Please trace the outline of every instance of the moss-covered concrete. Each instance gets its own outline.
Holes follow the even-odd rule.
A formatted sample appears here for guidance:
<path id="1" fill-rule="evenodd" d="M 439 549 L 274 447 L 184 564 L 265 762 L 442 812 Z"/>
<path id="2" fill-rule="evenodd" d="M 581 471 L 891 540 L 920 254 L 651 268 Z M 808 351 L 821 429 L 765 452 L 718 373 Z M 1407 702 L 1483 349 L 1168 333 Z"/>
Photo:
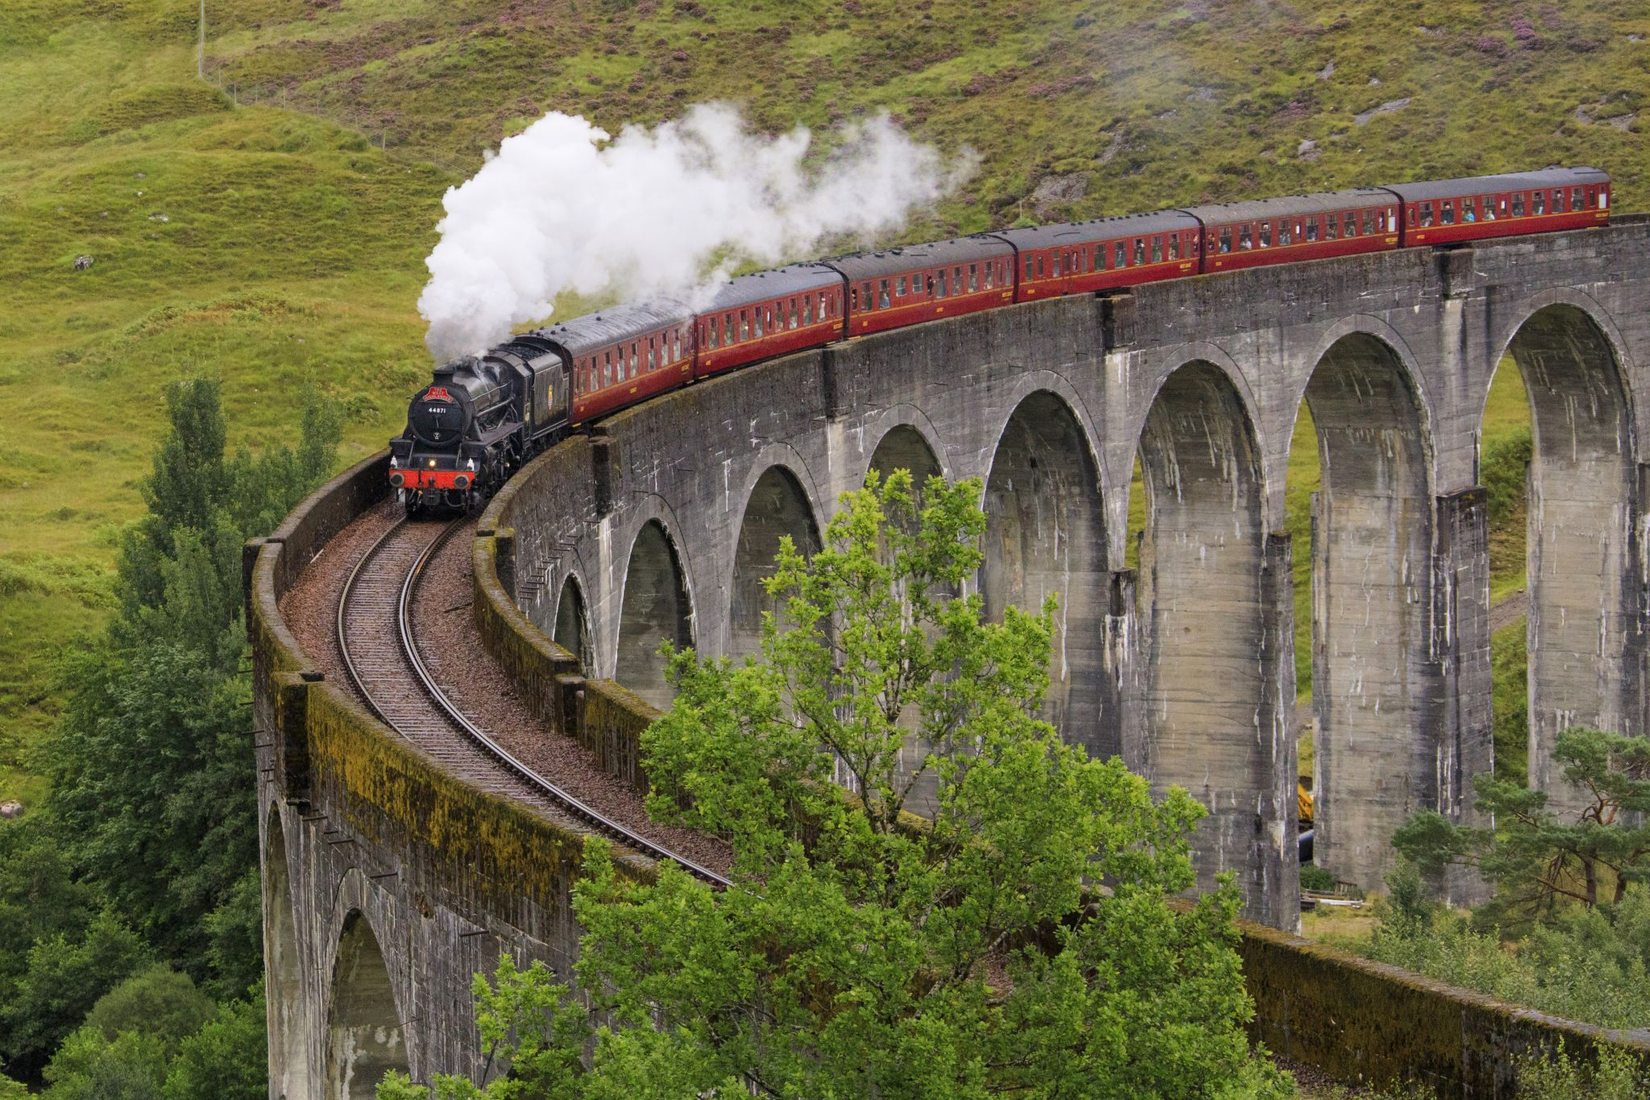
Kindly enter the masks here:
<path id="1" fill-rule="evenodd" d="M 1587 1058 L 1604 1043 L 1632 1051 L 1646 1071 L 1650 1071 L 1650 1030 L 1610 1031 L 1521 1008 L 1251 922 L 1242 922 L 1241 952 L 1247 984 L 1257 1010 L 1251 1033 L 1276 1053 L 1319 1068 L 1343 1082 L 1384 1085 L 1410 1080 L 1434 1087 L 1441 1095 L 1471 1099 L 1517 1097 L 1514 1057 L 1522 1053 L 1554 1049 L 1561 1041 L 1571 1054 Z"/>

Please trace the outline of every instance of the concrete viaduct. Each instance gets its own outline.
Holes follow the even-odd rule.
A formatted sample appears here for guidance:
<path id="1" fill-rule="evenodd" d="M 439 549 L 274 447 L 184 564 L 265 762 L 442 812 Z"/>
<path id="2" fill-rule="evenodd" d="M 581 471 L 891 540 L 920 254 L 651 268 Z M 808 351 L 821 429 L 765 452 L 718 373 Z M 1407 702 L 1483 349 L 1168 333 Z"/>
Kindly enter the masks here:
<path id="1" fill-rule="evenodd" d="M 1549 751 L 1559 731 L 1578 722 L 1631 732 L 1646 729 L 1645 413 L 1650 403 L 1650 220 L 1626 218 L 1605 229 L 1498 241 L 1450 251 L 1411 250 L 1163 283 L 1125 294 L 1030 303 L 830 346 L 709 381 L 622 414 L 546 455 L 515 479 L 483 520 L 476 558 L 514 602 L 509 630 L 531 635 L 530 621 L 578 658 L 591 683 L 612 678 L 658 705 L 668 700 L 657 648 L 663 638 L 734 656 L 753 650 L 765 598 L 759 585 L 782 534 L 814 546 L 837 497 L 879 468 L 983 481 L 988 560 L 979 580 L 989 610 L 1060 597 L 1049 712 L 1065 737 L 1124 760 L 1159 786 L 1182 785 L 1211 809 L 1196 846 L 1200 874 L 1235 873 L 1251 916 L 1285 930 L 1296 925 L 1293 557 L 1310 555 L 1319 862 L 1368 887 L 1379 884 L 1391 831 L 1418 808 L 1469 816 L 1472 776 L 1492 768 L 1487 506 L 1477 471 L 1482 413 L 1494 371 L 1510 355 L 1529 389 L 1534 425 L 1528 536 L 1530 779 L 1564 799 Z M 503 945 L 564 964 L 571 946 L 562 880 L 535 889 L 512 881 L 505 856 L 479 886 L 454 856 L 394 810 L 425 778 L 416 761 L 385 766 L 400 778 L 391 799 L 380 771 L 324 763 L 344 705 L 303 669 L 272 603 L 344 515 L 374 492 L 360 474 L 253 552 L 251 576 L 259 726 L 279 734 L 259 753 L 275 1096 L 367 1095 L 338 1068 L 375 1043 L 420 1074 L 474 1068 L 468 977 Z M 1315 423 L 1323 473 L 1308 546 L 1284 534 L 1287 456 L 1303 405 Z M 1146 516 L 1134 567 L 1127 567 L 1131 478 L 1139 458 Z M 547 704 L 555 729 L 579 725 Z"/>

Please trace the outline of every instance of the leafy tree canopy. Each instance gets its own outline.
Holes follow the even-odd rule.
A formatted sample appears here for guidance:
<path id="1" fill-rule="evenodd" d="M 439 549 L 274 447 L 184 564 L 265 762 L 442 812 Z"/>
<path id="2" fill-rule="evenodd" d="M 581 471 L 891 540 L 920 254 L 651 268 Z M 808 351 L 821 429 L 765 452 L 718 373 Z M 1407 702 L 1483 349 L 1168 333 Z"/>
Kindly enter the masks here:
<path id="1" fill-rule="evenodd" d="M 564 1055 L 524 1093 L 509 1079 L 488 1086 L 485 1096 L 626 1097 L 757 1094 L 808 1098 L 1033 1096 L 1234 1097 L 1289 1095 L 1288 1080 L 1250 1054 L 1241 1026 L 1251 1013 L 1234 948 L 1237 894 L 1230 884 L 1183 907 L 1169 901 L 1194 883 L 1187 838 L 1204 811 L 1179 789 L 1159 800 L 1118 761 L 1090 760 L 1042 719 L 1053 607 L 986 622 L 972 582 L 980 564 L 980 483 L 930 481 L 919 498 L 901 471 L 846 496 L 811 560 L 786 541 L 768 586 L 780 609 L 764 621 L 763 660 L 739 666 L 673 654 L 676 703 L 644 736 L 652 813 L 729 838 L 736 853 L 732 887 L 719 893 L 669 865 L 647 886 L 620 877 L 603 842 L 590 841 L 573 905 L 584 934 L 576 976 L 603 1019 L 588 1071 Z M 583 1013 L 559 1016 L 533 1049 L 539 1067 L 546 1047 L 579 1048 Z M 903 813 L 920 775 L 932 776 L 936 793 L 929 821 Z M 899 764 L 908 737 L 930 748 L 915 769 Z M 442 1082 L 441 1097 L 480 1095 L 469 1083 Z M 534 995 L 543 1006 L 568 995 L 547 980 Z M 512 965 L 500 970 L 499 991 L 522 986 Z M 381 1096 L 426 1095 L 402 1081 Z"/>
<path id="2" fill-rule="evenodd" d="M 1493 923 L 1550 919 L 1569 901 L 1590 907 L 1621 902 L 1630 883 L 1650 881 L 1650 739 L 1576 727 L 1558 736 L 1553 754 L 1569 784 L 1584 797 L 1580 810 L 1565 816 L 1550 808 L 1548 794 L 1490 774 L 1475 779 L 1478 811 L 1493 816 L 1494 827 L 1459 825 L 1430 810 L 1416 815 L 1394 835 L 1394 846 L 1425 873 L 1435 873 L 1449 862 L 1474 866 L 1500 888 L 1496 902 L 1480 911 L 1481 919 Z"/>

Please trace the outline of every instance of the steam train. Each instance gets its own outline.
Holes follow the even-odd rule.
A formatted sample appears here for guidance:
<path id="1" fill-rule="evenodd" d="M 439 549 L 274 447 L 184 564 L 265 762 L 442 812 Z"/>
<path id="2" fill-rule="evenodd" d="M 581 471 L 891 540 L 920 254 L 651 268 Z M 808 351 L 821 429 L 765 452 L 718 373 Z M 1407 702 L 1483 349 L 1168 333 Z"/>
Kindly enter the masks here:
<path id="1" fill-rule="evenodd" d="M 1011 230 L 801 263 L 733 278 L 699 309 L 670 298 L 620 306 L 514 336 L 490 350 L 436 367 L 432 382 L 412 398 L 405 434 L 391 441 L 390 482 L 411 515 L 429 508 L 468 510 L 484 500 L 522 464 L 573 428 L 658 394 L 753 362 L 871 333 L 1048 297 L 1112 291 L 1153 282 L 1274 264 L 1602 225 L 1609 220 L 1610 178 L 1597 169 L 1553 167 L 1538 171 L 1394 185 L 1202 206 Z"/>

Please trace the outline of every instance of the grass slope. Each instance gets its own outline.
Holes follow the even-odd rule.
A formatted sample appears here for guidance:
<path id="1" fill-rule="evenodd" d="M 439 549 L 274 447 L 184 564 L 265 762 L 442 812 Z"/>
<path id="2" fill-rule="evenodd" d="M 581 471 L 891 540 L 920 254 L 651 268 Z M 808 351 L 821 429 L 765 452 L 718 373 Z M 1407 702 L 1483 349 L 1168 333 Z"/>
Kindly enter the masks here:
<path id="1" fill-rule="evenodd" d="M 405 396 L 427 368 L 414 306 L 444 187 L 474 171 L 485 149 L 550 108 L 584 113 L 609 129 L 671 117 L 699 99 L 733 99 L 765 128 L 831 124 L 883 109 L 947 150 L 968 144 L 982 155 L 979 174 L 910 237 L 1247 195 L 1572 161 L 1611 168 L 1623 209 L 1650 205 L 1650 160 L 1640 134 L 1650 60 L 1650 9 L 1628 0 L 1532 7 L 1501 2 L 1228 4 L 1224 3 L 910 0 L 208 0 L 207 84 L 195 79 L 196 5 L 166 0 L 8 0 L 0 12 L 0 382 L 9 404 L 7 520 L 0 534 L 0 798 L 41 793 L 25 752 L 53 720 L 55 654 L 104 619 L 119 532 L 135 515 L 167 380 L 194 373 L 221 377 L 238 442 L 254 447 L 291 429 L 299 385 L 315 383 L 349 412 L 349 458 L 377 445 L 397 427 Z M 1303 448 L 1291 476 L 1292 515 L 1315 472 L 1315 448 Z"/>

